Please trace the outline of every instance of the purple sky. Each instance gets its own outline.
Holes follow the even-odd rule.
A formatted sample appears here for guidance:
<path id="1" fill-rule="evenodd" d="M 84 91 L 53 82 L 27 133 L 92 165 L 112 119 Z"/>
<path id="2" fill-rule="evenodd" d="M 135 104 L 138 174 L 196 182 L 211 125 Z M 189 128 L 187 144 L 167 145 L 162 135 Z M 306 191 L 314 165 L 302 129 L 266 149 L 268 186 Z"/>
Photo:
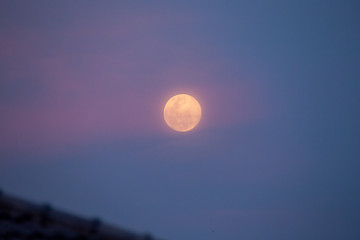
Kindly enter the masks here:
<path id="1" fill-rule="evenodd" d="M 89 217 L 98 216 L 105 221 L 141 232 L 149 232 L 168 240 L 257 239 L 360 239 L 360 233 L 360 107 L 360 57 L 359 4 L 355 1 L 304 1 L 297 3 L 286 1 L 182 1 L 178 3 L 151 1 L 4 1 L 0 4 L 0 187 L 6 192 L 38 202 L 50 202 L 54 207 Z M 203 117 L 198 127 L 190 133 L 176 133 L 167 127 L 162 116 L 163 107 L 170 96 L 186 92 L 197 98 L 203 108 Z"/>

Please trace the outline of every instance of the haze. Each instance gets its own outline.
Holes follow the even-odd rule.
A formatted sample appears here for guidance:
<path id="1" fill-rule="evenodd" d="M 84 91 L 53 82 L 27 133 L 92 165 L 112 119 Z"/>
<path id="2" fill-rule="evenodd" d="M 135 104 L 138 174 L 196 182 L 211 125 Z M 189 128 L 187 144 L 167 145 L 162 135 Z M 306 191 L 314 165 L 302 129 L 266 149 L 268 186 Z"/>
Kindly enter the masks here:
<path id="1" fill-rule="evenodd" d="M 227 240 L 234 239 L 265 240 L 360 239 L 360 145 L 360 93 L 360 58 L 360 1 L 281 1 L 190 1 L 168 2 L 146 1 L 15 1 L 1 0 L 0 8 L 0 187 L 4 192 L 40 203 L 49 202 L 56 208 L 87 217 L 95 216 L 118 226 L 141 232 L 149 232 L 160 238 L 172 240 Z M 201 123 L 193 131 L 186 134 L 177 134 L 166 125 L 163 119 L 163 107 L 168 99 L 178 93 L 187 93 L 198 98 L 203 112 Z"/>

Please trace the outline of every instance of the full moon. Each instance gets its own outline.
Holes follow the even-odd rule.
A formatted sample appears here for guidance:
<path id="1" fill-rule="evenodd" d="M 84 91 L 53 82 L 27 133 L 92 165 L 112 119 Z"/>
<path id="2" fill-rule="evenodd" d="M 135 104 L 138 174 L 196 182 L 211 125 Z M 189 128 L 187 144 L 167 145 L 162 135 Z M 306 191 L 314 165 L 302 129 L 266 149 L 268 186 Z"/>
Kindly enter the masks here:
<path id="1" fill-rule="evenodd" d="M 181 132 L 186 132 L 191 130 L 197 126 L 201 118 L 201 107 L 198 101 L 193 97 L 189 95 L 185 94 L 180 94 L 174 96 L 168 100 L 164 108 L 164 117 L 165 121 L 169 127 L 176 131 Z"/>

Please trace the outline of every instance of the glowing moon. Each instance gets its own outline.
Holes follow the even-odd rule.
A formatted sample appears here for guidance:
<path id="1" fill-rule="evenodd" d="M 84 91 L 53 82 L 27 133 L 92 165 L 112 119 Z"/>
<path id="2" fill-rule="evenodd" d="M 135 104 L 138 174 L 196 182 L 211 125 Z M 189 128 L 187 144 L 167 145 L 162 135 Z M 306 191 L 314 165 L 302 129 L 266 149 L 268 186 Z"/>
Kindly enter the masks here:
<path id="1" fill-rule="evenodd" d="M 191 130 L 198 125 L 201 118 L 201 107 L 198 101 L 193 97 L 189 95 L 185 94 L 180 94 L 174 96 L 168 100 L 164 108 L 164 115 L 165 121 L 169 127 L 176 131 L 182 132 L 186 132 Z"/>

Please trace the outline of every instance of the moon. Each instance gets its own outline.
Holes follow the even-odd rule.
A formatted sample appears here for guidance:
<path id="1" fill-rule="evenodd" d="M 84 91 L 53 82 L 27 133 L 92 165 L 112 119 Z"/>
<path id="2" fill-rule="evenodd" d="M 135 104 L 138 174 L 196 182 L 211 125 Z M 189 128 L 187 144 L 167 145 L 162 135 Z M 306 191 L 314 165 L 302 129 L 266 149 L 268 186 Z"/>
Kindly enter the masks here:
<path id="1" fill-rule="evenodd" d="M 185 94 L 180 94 L 174 96 L 168 100 L 164 108 L 164 117 L 165 121 L 169 127 L 176 131 L 181 132 L 186 132 L 191 130 L 197 126 L 200 121 L 202 112 L 201 107 L 198 101 L 193 97 L 189 95 Z"/>

